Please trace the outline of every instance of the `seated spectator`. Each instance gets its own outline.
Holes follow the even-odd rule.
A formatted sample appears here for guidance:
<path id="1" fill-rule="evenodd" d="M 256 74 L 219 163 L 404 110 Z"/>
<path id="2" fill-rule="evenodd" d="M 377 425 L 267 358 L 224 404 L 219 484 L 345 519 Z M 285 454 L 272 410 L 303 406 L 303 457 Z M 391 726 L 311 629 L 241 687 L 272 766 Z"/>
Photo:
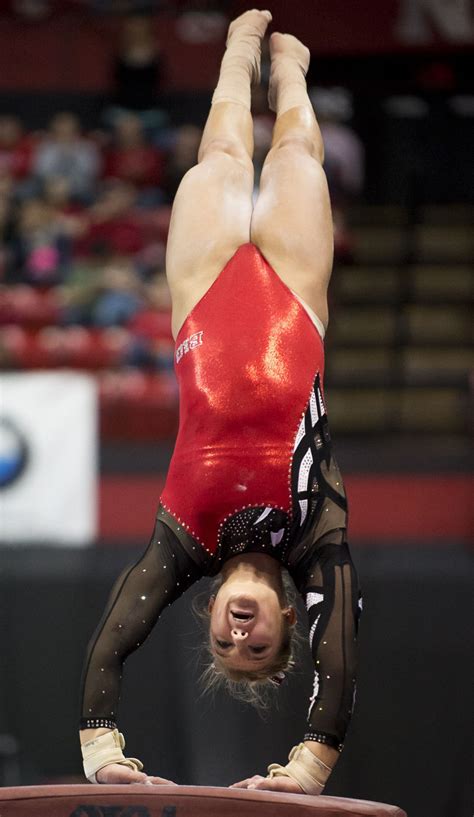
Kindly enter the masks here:
<path id="1" fill-rule="evenodd" d="M 50 286 L 59 283 L 67 274 L 70 257 L 70 239 L 62 224 L 58 221 L 51 207 L 43 199 L 35 198 L 24 201 L 21 205 L 12 245 L 12 263 L 15 282 L 21 282 L 39 286 Z"/>
<path id="2" fill-rule="evenodd" d="M 35 154 L 33 165 L 34 174 L 43 185 L 50 176 L 65 178 L 69 183 L 72 199 L 83 202 L 89 202 L 95 193 L 96 183 L 100 167 L 100 159 L 98 151 L 94 143 L 83 137 L 80 131 L 79 121 L 75 115 L 70 113 L 59 113 L 52 119 L 48 133 L 38 147 Z"/>
<path id="3" fill-rule="evenodd" d="M 44 185 L 43 195 L 44 199 L 51 208 L 57 220 L 62 226 L 66 234 L 75 239 L 79 238 L 87 232 L 88 223 L 84 208 L 79 203 L 72 200 L 69 180 L 64 177 L 56 177 L 52 176 L 47 178 Z"/>
<path id="4" fill-rule="evenodd" d="M 159 190 L 162 181 L 164 162 L 163 154 L 157 148 L 146 141 L 141 120 L 135 114 L 125 114 L 117 119 L 114 130 L 114 144 L 106 151 L 104 173 L 105 178 L 113 178 L 132 183 L 143 193 L 155 194 L 155 200 L 151 203 L 159 203 Z"/>
<path id="5" fill-rule="evenodd" d="M 5 174 L 10 176 L 17 182 L 22 180 L 30 174 L 32 162 L 33 148 L 34 143 L 31 137 L 25 135 L 20 120 L 16 117 L 12 115 L 2 115 L 0 118 L 0 176 Z"/>
<path id="6" fill-rule="evenodd" d="M 143 305 L 143 298 L 141 282 L 132 262 L 126 258 L 116 258 L 105 267 L 102 276 L 102 288 L 92 309 L 92 321 L 95 326 L 104 327 L 119 326 L 127 324 Z"/>
<path id="7" fill-rule="evenodd" d="M 172 371 L 174 363 L 174 344 L 171 332 L 171 298 L 164 270 L 156 275 L 144 288 L 145 301 L 142 307 L 129 321 L 128 326 L 133 338 L 129 350 L 127 362 L 131 365 L 162 371 Z"/>
<path id="8" fill-rule="evenodd" d="M 134 335 L 144 340 L 153 340 L 157 338 L 164 338 L 171 339 L 171 297 L 165 273 L 161 271 L 154 276 L 144 288 L 145 299 L 139 312 L 136 313 L 129 324 L 129 328 Z"/>
<path id="9" fill-rule="evenodd" d="M 179 185 L 182 178 L 187 171 L 196 164 L 198 152 L 202 134 L 202 130 L 195 125 L 191 124 L 181 126 L 177 129 L 174 141 L 165 168 L 163 183 L 163 187 L 166 197 L 167 203 L 172 204 Z"/>
<path id="10" fill-rule="evenodd" d="M 78 255 L 88 255 L 99 252 L 116 255 L 134 255 L 142 250 L 144 246 L 144 231 L 140 220 L 135 210 L 137 195 L 134 186 L 123 182 L 115 181 L 106 185 L 96 204 L 89 208 L 87 214 L 88 226 L 84 236 L 76 242 L 76 251 Z"/>

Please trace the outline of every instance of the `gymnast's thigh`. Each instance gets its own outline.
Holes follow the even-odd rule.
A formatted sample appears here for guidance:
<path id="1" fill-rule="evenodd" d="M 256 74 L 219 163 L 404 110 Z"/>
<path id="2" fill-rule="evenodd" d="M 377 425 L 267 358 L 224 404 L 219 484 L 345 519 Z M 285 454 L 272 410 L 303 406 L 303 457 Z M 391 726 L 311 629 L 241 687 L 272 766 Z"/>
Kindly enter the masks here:
<path id="1" fill-rule="evenodd" d="M 173 332 L 175 337 L 187 315 L 206 291 L 239 247 L 249 241 L 252 209 L 253 168 L 245 162 L 239 161 L 223 151 L 215 150 L 205 155 L 204 159 L 184 176 L 174 201 L 167 247 L 166 268 L 173 304 Z"/>

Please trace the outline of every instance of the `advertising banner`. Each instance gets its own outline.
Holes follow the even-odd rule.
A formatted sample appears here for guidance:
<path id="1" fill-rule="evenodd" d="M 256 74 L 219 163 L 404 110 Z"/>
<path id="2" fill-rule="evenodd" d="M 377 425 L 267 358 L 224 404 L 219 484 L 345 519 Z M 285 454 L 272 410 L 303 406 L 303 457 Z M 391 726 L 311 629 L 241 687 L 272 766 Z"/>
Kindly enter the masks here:
<path id="1" fill-rule="evenodd" d="M 73 546 L 89 544 L 96 534 L 97 420 L 97 397 L 95 380 L 87 375 L 66 372 L 48 373 L 0 374 L 0 544 L 7 545 L 18 543 Z"/>

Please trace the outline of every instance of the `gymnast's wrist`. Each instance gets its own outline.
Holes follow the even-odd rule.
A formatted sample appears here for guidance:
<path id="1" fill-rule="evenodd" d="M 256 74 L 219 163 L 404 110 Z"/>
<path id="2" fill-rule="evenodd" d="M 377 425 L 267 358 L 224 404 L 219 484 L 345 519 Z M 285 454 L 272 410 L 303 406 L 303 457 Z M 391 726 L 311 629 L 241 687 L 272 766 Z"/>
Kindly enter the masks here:
<path id="1" fill-rule="evenodd" d="M 124 756 L 122 751 L 125 747 L 125 740 L 123 734 L 116 729 L 112 730 L 107 730 L 106 733 L 85 742 L 81 746 L 85 776 L 91 783 L 97 783 L 96 773 L 106 766 L 113 764 L 118 764 L 126 766 L 134 771 L 141 771 L 143 768 L 141 761 L 135 758 L 128 758 Z"/>
<path id="2" fill-rule="evenodd" d="M 340 751 L 329 745 L 318 742 L 313 740 L 314 741 L 304 741 L 304 744 L 308 750 L 312 752 L 318 758 L 322 761 L 329 767 L 333 769 L 340 757 Z"/>
<path id="3" fill-rule="evenodd" d="M 286 776 L 297 782 L 304 793 L 311 795 L 317 795 L 321 794 L 330 775 L 333 767 L 326 764 L 302 742 L 291 749 L 289 756 L 289 762 L 284 766 L 277 764 L 271 764 L 268 768 L 268 775 L 270 779 L 279 776 Z"/>
<path id="4" fill-rule="evenodd" d="M 103 727 L 99 728 L 88 728 L 79 730 L 80 743 L 82 745 L 114 730 Z"/>

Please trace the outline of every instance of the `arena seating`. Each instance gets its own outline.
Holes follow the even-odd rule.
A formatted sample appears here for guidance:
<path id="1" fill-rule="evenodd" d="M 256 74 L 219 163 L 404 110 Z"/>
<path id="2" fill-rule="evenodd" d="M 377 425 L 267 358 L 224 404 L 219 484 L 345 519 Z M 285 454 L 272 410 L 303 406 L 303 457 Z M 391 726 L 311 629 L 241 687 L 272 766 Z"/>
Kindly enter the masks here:
<path id="1" fill-rule="evenodd" d="M 473 271 L 468 262 L 474 255 L 474 243 L 470 227 L 471 209 L 458 207 L 449 213 L 449 227 L 439 226 L 446 215 L 446 208 L 426 208 L 421 212 L 422 224 L 403 224 L 403 211 L 392 207 L 357 207 L 351 215 L 354 238 L 354 263 L 336 266 L 331 287 L 333 313 L 327 337 L 328 354 L 327 391 L 333 429 L 346 433 L 369 431 L 448 431 L 462 434 L 468 430 L 468 378 L 473 366 L 471 300 L 474 289 Z M 131 438 L 134 428 L 139 438 L 168 435 L 175 427 L 178 393 L 170 371 L 131 368 L 126 357 L 134 338 L 127 326 L 102 329 L 79 326 L 62 326 L 61 297 L 57 286 L 40 290 L 24 284 L 4 286 L 0 294 L 0 357 L 3 369 L 16 370 L 65 367 L 89 371 L 99 378 L 102 429 L 107 439 L 117 434 Z M 158 359 L 172 361 L 173 343 L 168 327 L 154 340 L 154 351 Z M 111 407 L 120 407 L 121 417 L 113 418 Z"/>

